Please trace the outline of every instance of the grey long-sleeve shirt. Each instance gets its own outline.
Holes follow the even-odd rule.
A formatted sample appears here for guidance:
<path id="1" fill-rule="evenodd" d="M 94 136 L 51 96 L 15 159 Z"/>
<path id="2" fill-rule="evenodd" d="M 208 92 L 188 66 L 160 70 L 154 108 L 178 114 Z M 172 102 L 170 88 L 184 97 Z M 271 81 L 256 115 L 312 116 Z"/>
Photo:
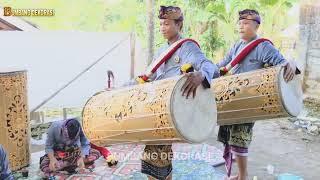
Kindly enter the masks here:
<path id="1" fill-rule="evenodd" d="M 267 41 L 260 43 L 257 47 L 250 52 L 238 66 L 231 70 L 233 74 L 237 74 L 263 68 L 265 64 L 272 66 L 278 65 L 286 62 L 285 58 L 282 55 L 270 42 Z M 240 40 L 231 48 L 223 60 L 216 65 L 220 68 L 227 65 L 230 61 L 236 57 L 239 53 L 249 42 L 245 42 L 242 40 Z M 258 37 L 254 38 L 257 39 Z"/>
<path id="2" fill-rule="evenodd" d="M 193 66 L 196 71 L 200 71 L 205 78 L 204 83 L 209 88 L 212 77 L 219 77 L 219 71 L 218 67 L 205 57 L 205 56 L 195 42 L 188 41 L 188 42 L 183 43 L 181 47 L 176 51 L 166 63 L 162 64 L 150 79 L 151 80 L 159 80 L 179 75 L 181 74 L 180 69 L 183 64 L 189 63 Z M 157 51 L 155 55 L 155 59 L 159 57 L 162 53 L 168 49 L 170 45 L 166 43 Z M 135 80 L 131 80 L 131 81 L 125 85 L 131 85 L 136 84 Z"/>
<path id="3" fill-rule="evenodd" d="M 70 141 L 65 138 L 62 134 L 62 130 L 64 121 L 62 120 L 60 121 L 53 122 L 48 130 L 48 134 L 45 147 L 45 151 L 46 153 L 53 152 L 55 148 L 56 149 L 63 148 L 66 146 L 76 145 L 77 147 L 81 147 L 82 156 L 89 155 L 90 147 L 90 143 L 84 134 L 82 128 L 80 128 L 80 132 L 78 138 L 77 138 L 74 140 Z"/>

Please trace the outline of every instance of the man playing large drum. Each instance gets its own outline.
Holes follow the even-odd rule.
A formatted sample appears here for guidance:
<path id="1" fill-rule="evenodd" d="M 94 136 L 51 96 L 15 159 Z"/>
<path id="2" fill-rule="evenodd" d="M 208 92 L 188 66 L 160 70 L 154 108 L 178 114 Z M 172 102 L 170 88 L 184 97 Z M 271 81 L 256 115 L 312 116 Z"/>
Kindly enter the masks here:
<path id="1" fill-rule="evenodd" d="M 261 20 L 259 13 L 254 10 L 249 10 L 247 9 L 239 12 L 238 30 L 241 40 L 232 47 L 223 60 L 216 65 L 220 68 L 220 74 L 222 75 L 226 73 L 238 74 L 263 68 L 266 65 L 272 66 L 281 65 L 285 67 L 284 78 L 287 82 L 293 79 L 294 76 L 297 69 L 294 61 L 287 61 L 273 45 L 269 40 L 257 37 L 257 33 Z M 240 124 L 227 126 L 220 126 L 218 137 L 218 140 L 225 144 L 225 152 L 224 157 L 226 160 L 226 165 L 228 173 L 228 179 L 233 180 L 245 180 L 247 177 L 247 164 L 248 148 L 252 138 L 252 129 L 254 125 L 253 123 L 248 123 L 244 124 Z M 238 175 L 229 178 L 231 172 L 232 154 L 234 154 L 238 165 Z"/>
<path id="2" fill-rule="evenodd" d="M 202 84 L 205 88 L 210 88 L 210 81 L 211 77 L 218 77 L 219 73 L 218 69 L 211 61 L 206 58 L 195 41 L 191 40 L 187 40 L 178 48 L 174 48 L 175 44 L 174 43 L 182 39 L 181 34 L 183 23 L 183 15 L 179 7 L 175 7 L 169 6 L 170 7 L 161 6 L 159 11 L 160 27 L 160 32 L 167 41 L 164 46 L 157 51 L 155 58 L 156 59 L 164 52 L 168 49 L 175 49 L 167 61 L 160 66 L 148 80 L 152 81 L 159 80 L 179 75 L 181 74 L 181 67 L 186 64 L 190 64 L 197 71 L 186 74 L 188 78 L 182 88 L 182 92 L 187 98 L 192 95 L 194 97 L 196 94 L 197 87 Z M 171 145 L 146 145 L 142 158 L 142 165 L 141 172 L 147 174 L 149 179 L 172 179 L 172 164 L 171 157 L 172 152 Z M 161 158 L 161 154 L 167 153 L 167 158 Z M 147 154 L 157 154 L 157 156 L 151 156 Z"/>

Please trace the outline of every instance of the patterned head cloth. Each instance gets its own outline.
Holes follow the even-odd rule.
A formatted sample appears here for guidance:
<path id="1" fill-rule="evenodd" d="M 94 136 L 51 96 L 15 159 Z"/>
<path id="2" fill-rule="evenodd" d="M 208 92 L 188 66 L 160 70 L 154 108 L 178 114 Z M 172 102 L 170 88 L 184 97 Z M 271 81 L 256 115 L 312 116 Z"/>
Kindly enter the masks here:
<path id="1" fill-rule="evenodd" d="M 251 20 L 257 22 L 259 24 L 261 23 L 261 19 L 259 14 L 256 10 L 246 9 L 245 10 L 239 11 L 239 21 L 243 19 Z M 252 17 L 247 17 L 250 16 Z"/>
<path id="2" fill-rule="evenodd" d="M 72 140 L 76 139 L 79 135 L 80 131 L 80 124 L 78 120 L 74 118 L 70 119 L 68 119 L 64 121 L 62 132 L 64 137 L 68 140 Z"/>
<path id="3" fill-rule="evenodd" d="M 167 19 L 183 21 L 183 14 L 180 8 L 179 7 L 169 6 L 160 6 L 159 14 L 158 18 L 161 19 Z"/>

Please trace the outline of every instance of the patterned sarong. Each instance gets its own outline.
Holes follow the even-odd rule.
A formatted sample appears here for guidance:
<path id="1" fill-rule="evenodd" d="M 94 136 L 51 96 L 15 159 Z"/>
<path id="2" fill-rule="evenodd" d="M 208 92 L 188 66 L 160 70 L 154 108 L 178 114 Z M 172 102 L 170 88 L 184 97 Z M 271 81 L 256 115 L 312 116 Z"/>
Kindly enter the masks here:
<path id="1" fill-rule="evenodd" d="M 145 174 L 153 177 L 160 180 L 165 179 L 171 174 L 172 170 L 172 160 L 173 158 L 172 145 L 146 145 L 146 146 L 143 153 L 142 160 L 141 168 L 141 172 Z"/>
<path id="2" fill-rule="evenodd" d="M 252 132 L 254 124 L 255 123 L 247 123 L 245 124 L 241 124 L 224 126 L 220 126 L 218 136 L 218 140 L 223 143 L 224 143 L 225 147 L 223 158 L 225 159 L 225 164 L 227 172 L 228 177 L 229 176 L 231 175 L 231 171 L 233 154 L 235 155 L 242 156 L 248 156 L 248 148 L 252 140 L 253 132 Z"/>
<path id="3" fill-rule="evenodd" d="M 81 152 L 79 148 L 77 148 L 72 151 L 55 151 L 54 154 L 55 158 L 58 160 L 57 171 L 62 171 L 68 169 L 76 169 L 78 159 L 80 158 Z M 51 172 L 49 167 L 50 161 L 48 156 L 47 154 L 40 158 L 40 167 L 41 171 L 45 173 L 45 177 L 46 176 L 54 175 L 54 172 Z M 89 155 L 84 158 L 84 161 L 85 165 L 89 165 L 93 164 L 95 160 L 97 160 L 100 156 L 100 152 L 94 149 L 90 149 Z"/>

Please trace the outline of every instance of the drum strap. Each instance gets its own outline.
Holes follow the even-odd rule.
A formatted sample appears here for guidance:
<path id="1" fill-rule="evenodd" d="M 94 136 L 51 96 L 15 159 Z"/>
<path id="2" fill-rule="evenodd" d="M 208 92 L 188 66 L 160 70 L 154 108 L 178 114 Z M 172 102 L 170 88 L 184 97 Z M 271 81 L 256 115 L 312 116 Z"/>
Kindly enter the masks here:
<path id="1" fill-rule="evenodd" d="M 223 75 L 227 74 L 231 69 L 243 61 L 247 55 L 261 43 L 267 41 L 271 43 L 273 46 L 273 44 L 270 40 L 263 38 L 259 38 L 255 40 L 246 45 L 241 51 L 230 63 L 225 66 L 221 68 L 220 69 L 220 74 Z"/>
<path id="2" fill-rule="evenodd" d="M 96 145 L 92 143 L 90 143 L 91 147 L 92 148 L 99 151 L 102 156 L 106 159 L 111 155 L 111 153 L 106 147 L 102 147 L 101 145 L 101 147 Z"/>
<path id="3" fill-rule="evenodd" d="M 146 82 L 157 70 L 161 65 L 169 60 L 172 56 L 182 45 L 184 43 L 188 41 L 190 41 L 196 43 L 200 48 L 200 46 L 195 40 L 187 38 L 183 39 L 181 39 L 172 44 L 169 48 L 165 51 L 154 61 L 151 64 L 147 69 L 145 74 L 138 77 L 137 81 L 139 82 L 143 81 Z"/>

